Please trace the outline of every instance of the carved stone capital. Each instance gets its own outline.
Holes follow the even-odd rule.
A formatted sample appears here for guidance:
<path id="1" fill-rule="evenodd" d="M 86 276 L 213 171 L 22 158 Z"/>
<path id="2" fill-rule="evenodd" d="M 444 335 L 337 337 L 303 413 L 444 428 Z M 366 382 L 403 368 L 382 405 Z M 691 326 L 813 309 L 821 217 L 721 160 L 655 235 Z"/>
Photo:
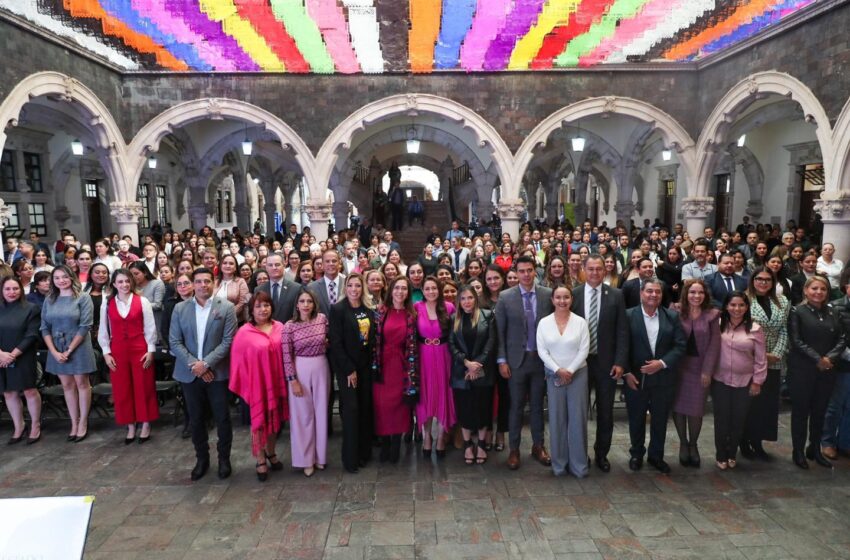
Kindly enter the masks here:
<path id="1" fill-rule="evenodd" d="M 65 224 L 66 221 L 70 219 L 71 215 L 69 209 L 65 206 L 60 206 L 55 209 L 54 214 L 54 218 L 60 226 Z"/>
<path id="2" fill-rule="evenodd" d="M 820 214 L 824 222 L 835 221 L 850 221 L 850 194 L 844 193 L 822 193 L 820 199 L 814 201 L 814 211 Z"/>
<path id="3" fill-rule="evenodd" d="M 689 197 L 691 198 L 686 198 L 681 201 L 681 208 L 686 218 L 705 218 L 714 210 L 715 198 L 707 197 Z"/>
<path id="4" fill-rule="evenodd" d="M 114 202 L 110 202 L 110 212 L 119 224 L 126 223 L 137 223 L 142 213 L 142 203 L 135 201 L 116 201 Z"/>
<path id="5" fill-rule="evenodd" d="M 307 203 L 302 206 L 303 211 L 307 214 L 311 222 L 318 221 L 328 221 L 331 214 L 331 204 L 326 202 L 318 202 L 311 198 Z"/>
<path id="6" fill-rule="evenodd" d="M 523 213 L 527 211 L 527 205 L 522 199 L 503 199 L 498 206 L 499 217 L 503 220 L 518 220 L 522 218 Z"/>
<path id="7" fill-rule="evenodd" d="M 8 225 L 11 214 L 11 207 L 8 206 L 3 199 L 0 199 L 0 230 L 4 229 Z"/>
<path id="8" fill-rule="evenodd" d="M 263 210 L 266 212 L 273 212 L 277 211 L 277 205 L 273 202 L 266 202 L 263 206 Z"/>

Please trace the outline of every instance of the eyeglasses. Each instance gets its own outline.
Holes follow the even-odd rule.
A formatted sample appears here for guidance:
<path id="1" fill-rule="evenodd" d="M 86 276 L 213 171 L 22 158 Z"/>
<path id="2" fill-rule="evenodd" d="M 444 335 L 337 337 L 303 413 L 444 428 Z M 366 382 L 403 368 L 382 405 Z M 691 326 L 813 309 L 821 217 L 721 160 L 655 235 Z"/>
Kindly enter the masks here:
<path id="1" fill-rule="evenodd" d="M 764 282 L 772 282 L 772 278 L 766 277 L 757 277 L 753 279 L 755 280 L 753 281 Z"/>

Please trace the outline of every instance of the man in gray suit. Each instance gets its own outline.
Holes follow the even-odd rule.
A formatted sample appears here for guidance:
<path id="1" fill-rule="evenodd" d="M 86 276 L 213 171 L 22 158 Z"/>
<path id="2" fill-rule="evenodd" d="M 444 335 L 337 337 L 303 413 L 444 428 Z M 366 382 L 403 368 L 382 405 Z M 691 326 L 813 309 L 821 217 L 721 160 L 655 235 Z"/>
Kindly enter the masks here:
<path id="1" fill-rule="evenodd" d="M 292 319 L 301 285 L 297 283 L 284 278 L 284 267 L 282 255 L 275 253 L 270 253 L 265 262 L 265 268 L 269 278 L 269 283 L 257 287 L 255 291 L 264 291 L 272 296 L 274 320 L 284 323 Z"/>
<path id="2" fill-rule="evenodd" d="M 237 320 L 234 306 L 224 298 L 212 297 L 214 281 L 212 271 L 206 268 L 197 268 L 193 274 L 194 298 L 179 303 L 174 309 L 169 332 L 170 349 L 175 358 L 173 377 L 181 383 L 188 411 L 192 439 L 196 455 L 196 464 L 191 473 L 192 481 L 198 480 L 206 474 L 210 464 L 208 436 L 204 414 L 204 399 L 208 399 L 217 427 L 218 477 L 224 479 L 231 475 L 230 455 L 232 439 L 232 430 L 228 400 L 228 385 L 230 365 L 230 348 L 237 329 Z"/>
<path id="3" fill-rule="evenodd" d="M 323 269 L 323 275 L 320 279 L 310 283 L 307 288 L 315 294 L 319 302 L 319 311 L 329 318 L 330 308 L 345 296 L 342 292 L 344 285 L 344 278 L 340 273 L 340 260 L 338 252 L 333 249 L 329 249 L 324 252 L 322 257 Z"/>
<path id="4" fill-rule="evenodd" d="M 626 319 L 626 309 L 622 292 L 603 283 L 604 272 L 604 260 L 598 253 L 588 257 L 584 264 L 586 283 L 578 286 L 573 290 L 572 311 L 587 320 L 590 337 L 590 351 L 587 359 L 590 387 L 595 387 L 597 419 L 596 436 L 594 445 L 596 466 L 603 472 L 610 472 L 610 465 L 607 456 L 611 446 L 613 431 L 613 412 L 617 383 L 628 365 L 629 329 Z"/>
<path id="5" fill-rule="evenodd" d="M 554 312 L 550 289 L 535 285 L 535 261 L 530 257 L 521 257 L 515 261 L 520 284 L 503 292 L 499 298 L 495 311 L 498 334 L 498 352 L 497 359 L 500 375 L 508 380 L 511 403 L 509 421 L 509 438 L 510 452 L 507 465 L 511 470 L 519 469 L 522 420 L 527 396 L 529 401 L 532 438 L 532 457 L 545 466 L 551 465 L 551 459 L 544 445 L 543 403 L 546 385 L 543 365 L 536 348 L 536 328 L 541 318 Z"/>

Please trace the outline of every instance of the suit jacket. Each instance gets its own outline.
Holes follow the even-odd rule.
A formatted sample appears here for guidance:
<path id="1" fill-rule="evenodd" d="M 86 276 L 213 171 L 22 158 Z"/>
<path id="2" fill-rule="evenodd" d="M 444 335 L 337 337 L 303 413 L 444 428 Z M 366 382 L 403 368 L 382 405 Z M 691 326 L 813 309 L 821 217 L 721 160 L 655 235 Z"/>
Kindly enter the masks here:
<path id="1" fill-rule="evenodd" d="M 368 367 L 372 359 L 371 348 L 375 345 L 376 327 L 375 314 L 373 310 L 366 309 L 370 319 L 370 327 L 368 349 L 364 350 L 360 336 L 359 326 L 347 298 L 344 298 L 332 307 L 329 319 L 329 335 L 331 351 L 329 355 L 332 371 L 337 375 L 340 386 L 344 386 L 345 378 L 353 372 Z"/>
<path id="2" fill-rule="evenodd" d="M 627 309 L 635 307 L 640 305 L 640 290 L 641 282 L 640 278 L 635 278 L 624 283 L 621 288 L 625 303 Z M 668 284 L 662 281 L 662 301 L 661 305 L 668 308 L 673 299 L 672 294 L 672 290 Z"/>
<path id="3" fill-rule="evenodd" d="M 479 320 L 475 328 L 475 342 L 473 348 L 467 348 L 461 329 L 457 330 L 452 329 L 449 339 L 450 347 L 453 359 L 453 365 L 451 373 L 451 383 L 453 388 L 462 389 L 468 389 L 474 386 L 491 386 L 494 381 L 492 359 L 497 338 L 494 313 L 481 308 Z M 465 359 L 483 364 L 484 376 L 471 382 L 464 379 L 466 369 L 463 362 Z"/>
<path id="4" fill-rule="evenodd" d="M 618 247 L 614 252 L 615 255 L 622 267 L 623 271 L 629 270 L 630 266 L 630 261 L 632 254 L 634 250 L 630 248 L 623 250 L 622 248 Z"/>
<path id="5" fill-rule="evenodd" d="M 505 291 L 500 295 L 495 311 L 498 336 L 498 360 L 507 362 L 511 368 L 521 367 L 526 355 L 526 347 L 527 335 L 525 315 L 520 286 L 516 286 Z M 535 329 L 543 317 L 553 312 L 553 306 L 551 300 L 552 290 L 535 284 L 536 306 Z"/>
<path id="6" fill-rule="evenodd" d="M 307 285 L 307 289 L 308 289 L 315 294 L 319 302 L 320 312 L 324 314 L 326 317 L 330 317 L 330 302 L 328 296 L 327 284 L 324 278 L 314 281 Z M 340 273 L 338 284 L 339 288 L 337 291 L 337 302 L 344 298 L 344 285 L 345 277 Z"/>
<path id="7" fill-rule="evenodd" d="M 599 317 L 597 327 L 597 353 L 600 367 L 603 372 L 609 372 L 615 364 L 628 369 L 628 339 L 629 329 L 626 321 L 625 304 L 622 292 L 615 288 L 603 284 L 598 288 L 601 290 L 599 304 Z M 586 320 L 585 314 L 585 284 L 581 284 L 573 290 L 573 298 L 572 311 Z"/>
<path id="8" fill-rule="evenodd" d="M 238 326 L 234 305 L 224 299 L 215 297 L 210 300 L 211 309 L 207 320 L 203 347 L 200 353 L 198 347 L 195 302 L 194 298 L 181 302 L 176 305 L 172 314 L 169 331 L 169 346 L 171 353 L 176 357 L 173 376 L 178 381 L 189 383 L 196 378 L 191 371 L 191 365 L 200 359 L 206 361 L 210 368 L 214 372 L 216 382 L 229 379 L 230 362 L 230 348 Z"/>
<path id="9" fill-rule="evenodd" d="M 630 348 L 629 352 L 630 360 L 630 367 L 626 369 L 638 379 L 640 388 L 658 387 L 675 384 L 677 367 L 686 350 L 686 339 L 676 311 L 661 307 L 656 310 L 659 316 L 659 330 L 656 342 L 656 350 L 652 352 L 644 322 L 642 305 L 626 310 L 630 333 L 629 340 Z M 644 375 L 639 370 L 646 362 L 653 359 L 662 359 L 667 367 L 651 375 Z"/>
<path id="10" fill-rule="evenodd" d="M 712 303 L 715 308 L 720 309 L 729 291 L 721 273 L 717 272 L 705 278 L 706 285 L 710 291 L 712 299 Z M 747 288 L 747 282 L 744 278 L 733 273 L 732 280 L 735 290 L 744 292 Z"/>
<path id="11" fill-rule="evenodd" d="M 273 300 L 273 319 L 285 324 L 288 321 L 293 318 L 298 295 L 302 286 L 295 282 L 283 279 L 280 283 L 281 285 L 277 302 Z M 257 287 L 254 292 L 263 291 L 271 295 L 271 280 L 270 282 Z"/>

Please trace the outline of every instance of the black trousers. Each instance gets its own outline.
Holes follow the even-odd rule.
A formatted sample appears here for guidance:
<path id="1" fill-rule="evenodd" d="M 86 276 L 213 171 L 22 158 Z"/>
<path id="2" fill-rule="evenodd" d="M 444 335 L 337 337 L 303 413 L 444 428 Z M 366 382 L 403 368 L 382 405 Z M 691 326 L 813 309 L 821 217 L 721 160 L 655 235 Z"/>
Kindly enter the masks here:
<path id="1" fill-rule="evenodd" d="M 712 400 L 714 417 L 716 457 L 717 461 L 726 461 L 736 458 L 739 443 L 743 434 L 750 402 L 749 386 L 739 387 L 733 387 L 714 380 L 711 387 Z"/>
<path id="2" fill-rule="evenodd" d="M 197 377 L 192 383 L 181 383 L 188 412 L 192 443 L 198 460 L 209 460 L 209 439 L 206 425 L 204 400 L 207 400 L 212 411 L 216 423 L 218 440 L 217 445 L 218 460 L 230 458 L 232 442 L 232 428 L 228 401 L 229 395 L 227 381 L 215 381 L 207 383 Z"/>
<path id="3" fill-rule="evenodd" d="M 743 440 L 748 442 L 777 441 L 778 437 L 778 423 L 781 379 L 781 371 L 777 369 L 768 369 L 766 380 L 762 386 L 759 395 L 751 398 L 747 419 L 743 436 Z"/>
<path id="4" fill-rule="evenodd" d="M 615 379 L 610 376 L 610 370 L 603 371 L 599 363 L 598 355 L 589 355 L 587 361 L 590 385 L 594 388 L 596 395 L 596 419 L 597 423 L 594 449 L 596 457 L 606 457 L 611 447 L 614 426 L 613 413 L 617 383 Z"/>
<path id="5" fill-rule="evenodd" d="M 403 228 L 403 217 L 404 209 L 402 205 L 391 204 L 392 225 L 391 229 L 394 231 L 401 231 Z"/>
<path id="6" fill-rule="evenodd" d="M 371 458 L 374 429 L 371 368 L 367 365 L 357 368 L 357 375 L 358 379 L 356 388 L 348 386 L 347 375 L 339 375 L 337 379 L 338 383 L 338 395 L 342 425 L 342 461 L 344 468 L 350 471 L 356 470 L 361 463 L 368 462 Z"/>
<path id="7" fill-rule="evenodd" d="M 627 384 L 624 389 L 628 415 L 631 447 L 630 448 L 630 457 L 642 458 L 647 451 L 645 444 L 646 420 L 646 413 L 650 413 L 650 442 L 648 450 L 648 457 L 654 459 L 663 459 L 668 417 L 671 409 L 675 390 L 675 386 L 671 384 L 635 390 L 630 389 Z"/>
<path id="8" fill-rule="evenodd" d="M 806 433 L 808 427 L 809 443 L 816 446 L 820 445 L 825 415 L 836 380 L 835 372 L 822 372 L 815 367 L 805 368 L 793 368 L 789 373 L 789 389 L 792 407 L 791 414 L 791 429 L 793 448 L 795 452 L 803 453 L 806 443 Z"/>
<path id="9" fill-rule="evenodd" d="M 496 431 L 503 433 L 509 431 L 509 421 L 510 417 L 511 401 L 509 384 L 509 380 L 502 377 L 497 370 L 496 375 L 495 389 L 498 396 L 498 402 L 496 414 Z"/>

